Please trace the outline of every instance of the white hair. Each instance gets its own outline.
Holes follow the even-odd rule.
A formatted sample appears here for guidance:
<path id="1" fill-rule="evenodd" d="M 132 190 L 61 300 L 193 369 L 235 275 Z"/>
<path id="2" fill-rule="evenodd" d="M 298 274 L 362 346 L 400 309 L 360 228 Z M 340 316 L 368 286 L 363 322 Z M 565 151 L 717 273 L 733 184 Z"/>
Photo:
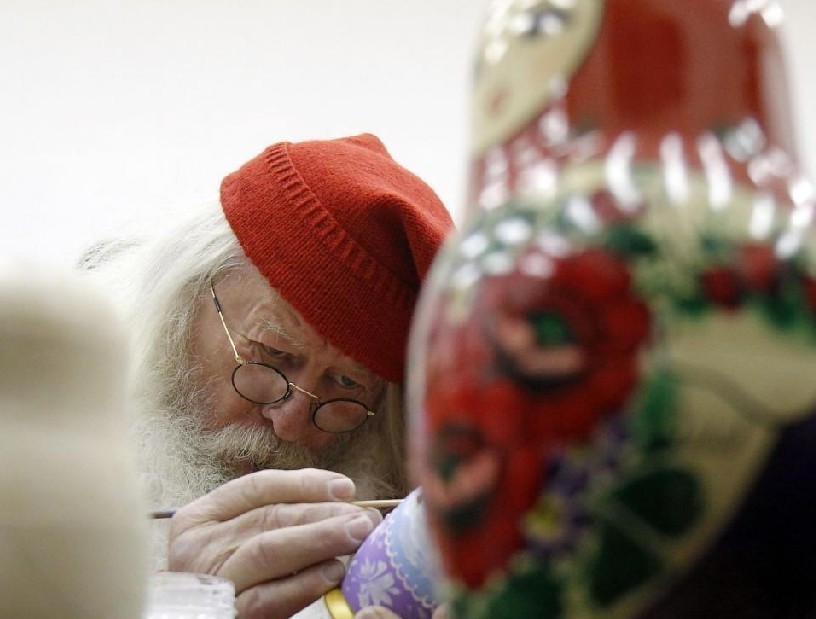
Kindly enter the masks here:
<path id="1" fill-rule="evenodd" d="M 206 396 L 190 346 L 191 329 L 202 300 L 209 297 L 209 283 L 216 273 L 222 274 L 249 263 L 219 206 L 218 201 L 198 206 L 193 213 L 182 213 L 175 225 L 156 227 L 144 238 L 115 239 L 97 244 L 84 254 L 79 266 L 109 291 L 120 312 L 130 338 L 132 365 L 130 372 L 132 423 L 139 449 L 144 480 L 154 508 L 176 507 L 228 480 L 230 475 L 189 438 L 201 431 L 196 421 L 177 413 L 191 402 L 206 406 Z M 338 469 L 356 481 L 360 498 L 404 496 L 408 489 L 405 460 L 403 399 L 399 385 L 388 384 L 379 407 L 379 413 L 341 444 L 355 450 Z M 241 428 L 232 428 L 231 441 L 247 441 L 249 453 L 263 450 L 262 437 L 241 434 Z"/>

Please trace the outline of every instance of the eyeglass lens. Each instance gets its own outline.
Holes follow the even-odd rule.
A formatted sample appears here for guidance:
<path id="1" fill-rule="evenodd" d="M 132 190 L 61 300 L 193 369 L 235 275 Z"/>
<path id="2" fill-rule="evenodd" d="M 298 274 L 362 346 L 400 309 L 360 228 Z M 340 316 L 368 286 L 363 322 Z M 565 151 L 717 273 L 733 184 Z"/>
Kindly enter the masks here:
<path id="1" fill-rule="evenodd" d="M 259 404 L 270 404 L 280 401 L 288 394 L 288 382 L 284 375 L 270 366 L 262 365 L 258 363 L 251 362 L 237 366 L 232 377 L 233 385 L 237 392 L 245 398 Z"/>

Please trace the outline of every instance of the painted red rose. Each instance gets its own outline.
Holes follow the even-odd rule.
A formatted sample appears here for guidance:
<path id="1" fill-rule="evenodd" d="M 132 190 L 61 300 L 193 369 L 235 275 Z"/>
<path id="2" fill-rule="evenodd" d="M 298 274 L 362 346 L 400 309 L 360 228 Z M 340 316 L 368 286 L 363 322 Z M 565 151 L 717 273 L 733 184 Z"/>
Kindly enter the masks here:
<path id="1" fill-rule="evenodd" d="M 718 307 L 731 311 L 742 307 L 749 295 L 772 296 L 778 293 L 782 264 L 778 258 L 772 245 L 758 242 L 748 242 L 736 246 L 733 260 L 728 263 L 716 264 L 705 269 L 699 276 L 700 286 L 704 299 Z"/>
<path id="2" fill-rule="evenodd" d="M 525 273 L 523 265 L 506 275 L 494 277 L 484 283 L 480 312 L 484 333 L 493 346 L 495 371 L 512 379 L 532 395 L 528 426 L 538 437 L 569 441 L 585 438 L 603 415 L 620 410 L 637 383 L 637 357 L 639 349 L 649 338 L 651 321 L 648 306 L 635 295 L 626 263 L 616 255 L 597 249 L 589 249 L 563 257 L 548 256 L 539 250 L 533 250 L 519 261 L 519 265 L 532 262 L 550 265 L 536 274 Z"/>
<path id="3" fill-rule="evenodd" d="M 765 243 L 745 243 L 738 248 L 737 263 L 737 269 L 741 280 L 748 291 L 764 294 L 770 294 L 774 292 L 778 284 L 780 263 L 772 246 Z"/>
<path id="4" fill-rule="evenodd" d="M 427 368 L 424 396 L 426 456 L 421 477 L 431 525 L 435 531 L 447 572 L 471 587 L 481 587 L 490 574 L 501 572 L 526 542 L 518 516 L 531 508 L 544 481 L 545 464 L 555 448 L 589 437 L 603 416 L 619 411 L 630 396 L 638 380 L 638 353 L 649 337 L 651 321 L 647 305 L 635 295 L 626 263 L 615 254 L 593 249 L 565 256 L 551 256 L 536 248 L 521 256 L 515 269 L 506 275 L 486 277 L 478 283 L 474 302 L 464 320 L 447 322 L 438 314 L 439 328 L 433 331 L 432 361 Z"/>
<path id="5" fill-rule="evenodd" d="M 816 278 L 809 276 L 803 276 L 802 284 L 805 300 L 811 312 L 816 313 Z"/>
<path id="6" fill-rule="evenodd" d="M 736 269 L 728 265 L 718 265 L 705 270 L 700 276 L 700 285 L 705 299 L 720 307 L 730 310 L 735 310 L 742 305 L 745 295 L 745 289 L 742 281 Z"/>
<path id="7" fill-rule="evenodd" d="M 524 536 L 518 516 L 531 508 L 542 482 L 545 444 L 530 442 L 528 429 L 523 426 L 529 406 L 529 398 L 510 381 L 501 378 L 479 384 L 457 384 L 457 376 L 446 389 L 439 381 L 425 399 L 429 426 L 426 465 L 420 478 L 431 524 L 441 548 L 446 571 L 472 587 L 481 586 L 489 574 L 506 569 L 507 563 L 524 544 Z"/>

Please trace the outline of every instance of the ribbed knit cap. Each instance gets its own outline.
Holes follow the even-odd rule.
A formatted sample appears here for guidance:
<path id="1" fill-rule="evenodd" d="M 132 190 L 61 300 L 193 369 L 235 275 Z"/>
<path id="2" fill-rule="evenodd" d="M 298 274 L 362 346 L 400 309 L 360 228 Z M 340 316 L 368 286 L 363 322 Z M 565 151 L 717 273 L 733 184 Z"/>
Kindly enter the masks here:
<path id="1" fill-rule="evenodd" d="M 416 176 L 395 162 L 377 137 L 367 134 L 333 140 L 274 144 L 221 182 L 221 203 L 227 219 L 248 258 L 304 319 L 334 346 L 390 382 L 403 382 L 408 333 L 420 286 L 438 249 L 452 226 L 450 215 L 431 188 Z"/>

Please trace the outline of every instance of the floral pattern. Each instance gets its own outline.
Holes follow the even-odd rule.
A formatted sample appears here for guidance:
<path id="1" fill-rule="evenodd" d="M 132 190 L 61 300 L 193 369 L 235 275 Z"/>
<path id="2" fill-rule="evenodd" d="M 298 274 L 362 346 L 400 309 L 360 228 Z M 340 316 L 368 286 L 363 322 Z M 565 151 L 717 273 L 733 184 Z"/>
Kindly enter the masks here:
<path id="1" fill-rule="evenodd" d="M 347 566 L 346 575 L 342 584 L 342 592 L 354 612 L 364 607 L 375 605 L 390 609 L 404 619 L 429 619 L 437 603 L 435 587 L 438 583 L 436 559 L 428 537 L 424 506 L 419 489 L 415 490 L 392 512 L 383 521 L 363 543 Z"/>
<path id="2" fill-rule="evenodd" d="M 390 607 L 392 603 L 392 598 L 400 592 L 396 586 L 394 576 L 388 571 L 385 561 L 374 561 L 366 559 L 361 562 L 358 573 L 361 583 L 357 595 L 358 606 L 362 608 L 368 606 L 381 606 Z"/>
<path id="3" fill-rule="evenodd" d="M 674 550 L 699 538 L 716 500 L 696 462 L 681 458 L 681 390 L 707 390 L 717 379 L 680 374 L 666 355 L 666 325 L 680 323 L 687 329 L 712 316 L 753 315 L 779 338 L 794 334 L 816 340 L 816 264 L 806 244 L 792 242 L 784 253 L 779 250 L 785 220 L 773 218 L 768 239 L 736 232 L 728 211 L 697 212 L 694 231 L 665 222 L 676 214 L 668 208 L 655 176 L 639 169 L 640 200 L 624 205 L 600 182 L 564 192 L 544 205 L 517 199 L 482 215 L 440 258 L 433 274 L 434 302 L 429 313 L 433 345 L 428 348 L 422 398 L 429 439 L 422 483 L 428 490 L 429 522 L 438 535 L 446 571 L 454 577 L 454 609 L 468 619 L 602 617 L 678 572 Z M 735 198 L 732 212 L 752 209 L 748 192 Z M 730 389 L 713 387 L 704 397 L 719 398 Z"/>
<path id="4" fill-rule="evenodd" d="M 482 286 L 482 318 L 488 340 L 494 345 L 496 369 L 538 396 L 531 404 L 530 429 L 541 439 L 556 437 L 561 440 L 584 439 L 595 427 L 600 417 L 619 410 L 631 393 L 637 381 L 637 354 L 649 338 L 651 318 L 647 306 L 632 290 L 631 276 L 623 260 L 605 250 L 589 249 L 562 257 L 550 257 L 535 248 L 521 256 L 520 265 L 535 259 L 549 262 L 551 271 L 546 279 L 529 275 L 518 269 L 504 276 L 487 279 Z"/>

